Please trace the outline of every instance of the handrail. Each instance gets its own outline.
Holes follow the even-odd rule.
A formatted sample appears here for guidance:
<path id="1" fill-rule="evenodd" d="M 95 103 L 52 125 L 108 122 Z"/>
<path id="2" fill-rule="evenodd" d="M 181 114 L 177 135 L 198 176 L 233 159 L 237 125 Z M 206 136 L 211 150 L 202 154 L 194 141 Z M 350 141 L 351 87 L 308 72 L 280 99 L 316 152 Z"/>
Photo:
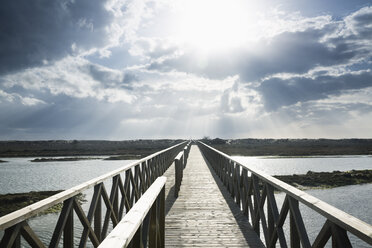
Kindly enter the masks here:
<path id="1" fill-rule="evenodd" d="M 174 197 L 178 198 L 178 193 L 179 193 L 182 180 L 183 176 L 184 162 L 184 151 L 182 151 L 176 156 L 175 161 L 175 182 Z"/>
<path id="2" fill-rule="evenodd" d="M 189 142 L 180 153 L 176 156 L 175 161 L 175 184 L 174 197 L 178 198 L 178 192 L 179 194 L 181 184 L 183 177 L 183 171 L 186 166 L 189 153 L 191 145 L 191 142 Z"/>
<path id="3" fill-rule="evenodd" d="M 27 223 L 27 219 L 38 214 L 47 209 L 55 205 L 63 202 L 63 208 L 54 231 L 50 247 L 57 247 L 61 237 L 61 233 L 73 230 L 73 221 L 70 227 L 65 226 L 70 223 L 68 220 L 72 218 L 74 209 L 84 227 L 84 232 L 82 235 L 81 244 L 85 244 L 88 237 L 96 247 L 106 235 L 110 218 L 114 226 L 122 218 L 124 213 L 130 209 L 157 177 L 161 176 L 172 163 L 178 152 L 184 148 L 185 141 L 173 146 L 158 152 L 108 173 L 71 188 L 38 202 L 4 216 L 0 218 L 0 230 L 5 230 L 4 236 L 0 242 L 0 247 L 7 244 L 16 242 L 14 236 L 19 240 L 21 235 L 25 238 L 28 243 L 38 244 L 34 247 L 44 247 L 38 237 L 32 230 Z M 94 187 L 94 193 L 88 215 L 84 213 L 76 199 L 78 194 L 91 187 Z M 101 201 L 102 199 L 107 209 L 103 226 L 101 222 Z M 113 179 L 111 190 L 109 196 L 104 186 L 104 181 L 111 178 Z M 91 223 L 94 215 L 94 228 L 97 230 L 92 230 Z M 120 174 L 125 172 L 125 178 L 123 181 Z M 73 237 L 68 237 L 69 240 L 73 243 Z M 121 196 L 121 201 L 119 201 L 119 192 Z M 24 236 L 31 237 L 28 239 Z"/>
<path id="4" fill-rule="evenodd" d="M 186 166 L 187 162 L 187 161 L 191 147 L 191 140 L 186 146 L 184 149 L 184 158 L 185 162 L 184 163 L 184 167 Z"/>
<path id="5" fill-rule="evenodd" d="M 129 247 L 133 241 L 134 247 L 146 247 L 147 241 L 149 236 L 149 247 L 164 247 L 164 233 L 165 211 L 164 207 L 165 195 L 165 189 L 166 177 L 159 177 L 142 196 L 139 200 L 124 217 L 103 241 L 99 246 L 99 248 L 109 248 L 116 247 L 114 248 Z"/>
<path id="6" fill-rule="evenodd" d="M 291 242 L 301 243 L 303 247 L 310 247 L 310 243 L 306 231 L 298 206 L 298 202 L 302 203 L 326 218 L 327 220 L 314 242 L 312 247 L 322 247 L 332 235 L 332 240 L 341 247 L 351 247 L 346 231 L 351 233 L 372 246 L 372 226 L 294 187 L 260 171 L 249 167 L 235 160 L 229 156 L 199 141 L 198 143 L 203 153 L 232 195 L 235 201 L 248 218 L 250 212 L 253 226 L 258 235 L 260 234 L 259 229 L 259 223 L 261 222 L 267 247 L 274 247 L 278 240 L 281 247 L 286 247 L 286 243 L 282 228 L 288 212 L 290 212 L 290 216 Z M 276 205 L 274 194 L 274 189 L 284 192 L 286 195 L 280 214 Z M 268 208 L 265 215 L 263 208 L 266 200 Z M 249 171 L 252 175 L 248 176 Z"/>

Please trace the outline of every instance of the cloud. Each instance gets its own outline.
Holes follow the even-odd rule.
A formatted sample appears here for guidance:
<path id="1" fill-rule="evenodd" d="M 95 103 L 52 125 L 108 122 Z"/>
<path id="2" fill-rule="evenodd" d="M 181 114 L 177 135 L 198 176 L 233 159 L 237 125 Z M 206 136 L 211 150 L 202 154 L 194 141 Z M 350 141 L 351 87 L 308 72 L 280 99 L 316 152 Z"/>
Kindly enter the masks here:
<path id="1" fill-rule="evenodd" d="M 257 42 L 250 42 L 241 47 L 226 51 L 215 51 L 211 53 L 201 53 L 197 49 L 190 47 L 181 49 L 176 55 L 155 59 L 148 66 L 149 70 L 172 71 L 176 70 L 217 79 L 221 79 L 230 76 L 239 75 L 242 81 L 247 82 L 256 81 L 278 73 L 293 73 L 298 74 L 305 73 L 317 67 L 327 67 L 355 63 L 361 59 L 369 61 L 371 57 L 370 38 L 372 19 L 372 8 L 366 7 L 348 16 L 343 21 L 336 21 L 326 17 L 322 18 L 317 17 L 313 18 L 313 25 L 308 24 L 312 22 L 310 18 L 304 23 L 298 21 L 296 30 L 292 28 L 285 29 L 271 37 L 263 38 Z"/>
<path id="2" fill-rule="evenodd" d="M 121 72 L 123 71 L 118 70 L 110 69 L 106 67 L 94 64 L 88 64 L 86 65 L 87 69 L 87 73 L 91 75 L 91 76 L 94 80 L 99 82 L 106 88 L 122 88 L 130 90 L 131 88 L 131 83 L 132 83 L 138 80 L 135 74 L 129 73 L 131 72 L 125 73 Z"/>
<path id="3" fill-rule="evenodd" d="M 231 89 L 226 89 L 223 93 L 221 97 L 221 108 L 222 112 L 227 113 L 240 113 L 244 111 L 246 109 L 242 106 L 242 102 L 241 95 L 239 95 L 238 88 L 239 88 L 238 81 L 236 81 L 232 87 Z"/>
<path id="4" fill-rule="evenodd" d="M 239 47 L 239 49 L 222 53 L 209 54 L 202 57 L 198 54 L 197 50 L 189 51 L 179 55 L 152 62 L 148 68 L 154 70 L 169 71 L 174 70 L 183 71 L 213 78 L 222 79 L 229 76 L 239 75 L 242 80 L 246 82 L 255 81 L 270 75 L 278 73 L 304 73 L 318 66 L 326 66 L 337 65 L 347 63 L 357 55 L 357 51 L 350 50 L 348 43 L 343 43 L 332 46 L 320 41 L 326 33 L 322 30 L 311 29 L 301 32 L 287 32 L 280 34 L 252 49 Z"/>
<path id="5" fill-rule="evenodd" d="M 372 87 L 372 75 L 371 71 L 364 71 L 360 72 L 347 73 L 335 76 L 327 75 L 321 75 L 313 78 L 301 77 L 295 77 L 288 79 L 272 78 L 263 81 L 257 89 L 257 90 L 262 96 L 265 107 L 268 111 L 274 111 L 283 106 L 286 106 L 302 102 L 327 98 L 331 95 L 339 95 L 348 90 Z"/>
<path id="6" fill-rule="evenodd" d="M 72 54 L 77 50 L 86 50 L 98 47 L 103 46 L 108 36 L 107 28 L 113 17 L 112 13 L 105 8 L 105 1 L 97 0 L 80 0 L 78 1 L 66 0 L 59 1 L 55 0 L 30 1 L 12 0 L 5 0 L 0 6 L 0 23 L 2 23 L 0 29 L 0 75 L 31 67 L 44 65 L 62 58 L 67 55 Z"/>
<path id="7" fill-rule="evenodd" d="M 372 37 L 372 7 L 365 7 L 353 13 L 345 18 L 345 24 L 347 28 L 348 32 L 344 32 L 346 33 L 346 35 L 354 36 L 358 39 L 371 39 Z"/>
<path id="8" fill-rule="evenodd" d="M 0 103 L 4 104 L 2 105 L 17 104 L 21 104 L 27 106 L 33 106 L 41 104 L 46 104 L 44 101 L 33 97 L 25 97 L 19 94 L 15 93 L 8 93 L 0 89 Z"/>
<path id="9" fill-rule="evenodd" d="M 213 81 L 184 74 L 165 75 L 149 72 L 142 75 L 140 71 L 132 70 L 127 72 L 113 71 L 107 68 L 96 67 L 84 60 L 76 60 L 71 58 L 58 62 L 52 66 L 32 69 L 5 77 L 5 82 L 1 87 L 5 98 L 16 92 L 25 99 L 32 98 L 39 99 L 45 103 L 36 105 L 24 105 L 21 101 L 5 102 L 0 103 L 0 117 L 2 121 L 0 125 L 0 137 L 5 140 L 21 134 L 22 139 L 48 138 L 95 138 L 116 139 L 146 137 L 187 137 L 194 130 L 202 135 L 201 131 L 208 126 L 198 129 L 199 123 L 194 120 L 198 119 L 209 124 L 217 114 L 221 113 L 219 102 L 224 89 L 233 87 L 234 79 L 228 79 L 224 81 Z M 92 67 L 100 71 L 104 71 L 102 79 L 111 78 L 118 79 L 111 85 L 102 83 L 92 76 L 90 71 Z M 132 81 L 129 85 L 133 88 L 129 91 L 119 86 L 126 75 L 138 75 L 138 81 Z M 211 88 L 200 87 L 206 84 L 215 85 Z M 112 76 L 106 75 L 112 72 Z"/>
<path id="10" fill-rule="evenodd" d="M 42 92 L 46 91 L 53 95 L 59 95 L 63 94 L 67 96 L 78 98 L 94 98 L 99 101 L 118 102 L 132 102 L 136 97 L 130 94 L 131 87 L 131 83 L 136 80 L 136 76 L 130 73 L 126 74 L 124 71 L 110 69 L 105 67 L 93 64 L 86 60 L 81 58 L 71 57 L 67 57 L 51 65 L 29 69 L 16 73 L 4 76 L 1 79 L 4 89 L 13 89 L 17 87 L 17 91 L 24 89 L 27 91 Z"/>
<path id="11" fill-rule="evenodd" d="M 49 98 L 49 101 L 45 104 L 34 106 L 25 106 L 14 102 L 8 105 L 4 104 L 0 104 L 2 122 L 0 125 L 0 137 L 3 139 L 8 139 L 13 137 L 13 135 L 23 139 L 68 139 L 74 137 L 82 139 L 92 137 L 92 132 L 96 138 L 100 138 L 109 137 L 125 114 L 125 103 L 119 102 L 114 104 L 102 101 L 98 102 L 93 98 L 87 98 L 81 99 L 64 95 L 58 95 Z M 49 96 L 44 96 L 46 101 Z"/>
<path id="12" fill-rule="evenodd" d="M 262 35 L 233 48 L 217 50 L 204 50 L 174 39 L 164 23 L 169 20 L 163 14 L 169 11 L 172 2 L 148 0 L 112 1 L 43 1 L 23 2 L 17 0 L 13 2 L 8 1 L 0 7 L 0 12 L 9 16 L 0 15 L 0 22 L 7 21 L 0 29 L 0 138 L 37 139 L 71 138 L 110 139 L 174 137 L 197 138 L 207 135 L 213 137 L 315 137 L 331 135 L 362 136 L 372 129 L 361 123 L 369 123 L 372 119 L 372 74 L 370 69 L 372 53 L 371 36 L 372 11 L 370 7 L 363 8 L 341 19 L 335 19 L 327 15 L 306 18 L 297 13 L 279 13 L 271 19 L 257 19 Z M 352 131 L 353 126 L 360 128 L 361 132 Z"/>

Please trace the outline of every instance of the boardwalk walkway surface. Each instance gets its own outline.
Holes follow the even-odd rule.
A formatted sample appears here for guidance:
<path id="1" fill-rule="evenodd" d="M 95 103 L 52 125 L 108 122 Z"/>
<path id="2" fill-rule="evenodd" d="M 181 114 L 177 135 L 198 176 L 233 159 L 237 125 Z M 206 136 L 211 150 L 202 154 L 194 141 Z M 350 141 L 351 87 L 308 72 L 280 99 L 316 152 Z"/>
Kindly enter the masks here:
<path id="1" fill-rule="evenodd" d="M 174 199 L 174 167 L 173 165 L 164 173 L 167 178 L 166 191 L 166 209 L 165 232 L 165 247 L 264 247 L 261 241 L 258 237 L 227 191 L 220 180 L 215 174 L 205 160 L 198 147 L 193 144 L 185 170 L 182 183 L 178 198 Z"/>

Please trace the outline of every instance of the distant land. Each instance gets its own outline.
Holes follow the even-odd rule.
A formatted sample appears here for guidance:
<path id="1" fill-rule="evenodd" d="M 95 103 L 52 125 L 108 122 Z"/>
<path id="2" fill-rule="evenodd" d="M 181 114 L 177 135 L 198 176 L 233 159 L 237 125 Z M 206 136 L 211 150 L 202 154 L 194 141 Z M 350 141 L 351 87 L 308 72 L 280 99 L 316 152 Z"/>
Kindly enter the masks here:
<path id="1" fill-rule="evenodd" d="M 203 142 L 210 145 L 218 150 L 230 155 L 255 156 L 310 156 L 333 155 L 372 155 L 372 139 L 227 139 L 221 139 L 217 138 L 215 139 L 202 139 Z"/>
<path id="2" fill-rule="evenodd" d="M 112 155 L 125 156 L 129 158 L 134 157 L 138 159 L 138 157 L 144 157 L 156 152 L 179 143 L 183 140 L 160 139 L 162 140 L 138 140 L 116 141 L 94 140 L 59 140 L 37 141 L 0 141 L 0 157 L 40 157 L 63 156 L 79 156 Z"/>
<path id="3" fill-rule="evenodd" d="M 37 141 L 0 141 L 0 157 L 41 157 L 64 156 L 77 156 L 114 155 L 111 159 L 122 158 L 138 158 L 147 156 L 153 153 L 177 144 L 183 140 L 179 139 L 175 140 L 170 139 L 148 140 L 143 139 L 139 140 L 114 141 L 98 140 L 59 140 Z M 251 139 L 223 139 L 217 138 L 213 139 L 205 138 L 200 140 L 221 151 L 230 155 L 257 156 L 310 156 L 333 155 L 372 155 L 372 139 Z"/>

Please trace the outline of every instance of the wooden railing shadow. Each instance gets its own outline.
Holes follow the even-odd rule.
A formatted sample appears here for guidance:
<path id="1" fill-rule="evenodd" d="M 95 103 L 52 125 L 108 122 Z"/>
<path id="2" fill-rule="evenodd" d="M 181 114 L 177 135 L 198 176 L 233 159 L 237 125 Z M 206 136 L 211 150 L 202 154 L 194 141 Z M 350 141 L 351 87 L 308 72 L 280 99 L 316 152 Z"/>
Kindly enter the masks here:
<path id="1" fill-rule="evenodd" d="M 218 177 L 220 178 L 229 194 L 237 206 L 250 222 L 255 232 L 259 235 L 263 234 L 264 239 L 267 247 L 275 247 L 279 245 L 281 247 L 324 247 L 328 243 L 332 243 L 332 247 L 352 247 L 348 233 L 355 235 L 358 239 L 372 245 L 372 226 L 316 198 L 277 179 L 262 172 L 240 163 L 229 156 L 199 141 L 199 146 L 205 159 Z M 311 244 L 304 222 L 299 204 L 305 206 L 326 218 L 324 225 L 317 234 L 315 239 Z M 273 191 L 279 191 L 285 193 L 285 198 L 280 208 Z M 289 239 L 285 236 L 285 231 L 289 231 Z M 284 224 L 289 222 L 289 228 L 285 227 Z"/>
<path id="2" fill-rule="evenodd" d="M 225 200 L 235 219 L 237 224 L 247 243 L 248 247 L 255 247 L 257 244 L 257 239 L 253 239 L 252 240 L 251 235 L 257 235 L 254 233 L 250 231 L 254 229 L 253 228 L 249 222 L 235 202 L 226 188 L 223 184 L 223 183 L 213 169 L 208 161 L 205 157 L 203 153 L 202 154 L 203 158 L 207 166 L 210 171 L 212 176 L 216 183 L 221 193 Z M 261 246 L 264 246 L 263 242 Z"/>
<path id="3" fill-rule="evenodd" d="M 183 170 L 185 169 L 191 146 L 191 142 L 189 142 L 184 148 L 176 157 L 174 161 L 174 164 L 171 165 L 169 169 L 174 169 L 175 179 L 173 186 L 170 189 L 167 196 L 166 201 L 167 202 L 166 207 L 166 215 L 167 215 L 177 199 L 180 189 L 183 177 Z"/>
<path id="4" fill-rule="evenodd" d="M 173 206 L 175 202 L 178 199 L 174 196 L 175 186 L 174 184 L 169 190 L 168 195 L 167 194 L 166 198 L 165 215 L 167 215 Z"/>

